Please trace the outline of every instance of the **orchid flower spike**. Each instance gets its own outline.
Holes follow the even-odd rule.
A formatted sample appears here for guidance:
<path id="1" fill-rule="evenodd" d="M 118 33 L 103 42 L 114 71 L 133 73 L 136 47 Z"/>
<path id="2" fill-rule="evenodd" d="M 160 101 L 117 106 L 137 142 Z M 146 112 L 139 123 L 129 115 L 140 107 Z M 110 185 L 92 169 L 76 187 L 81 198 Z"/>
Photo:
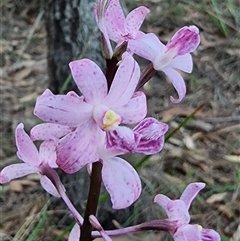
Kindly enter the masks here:
<path id="1" fill-rule="evenodd" d="M 13 179 L 22 177 L 32 173 L 38 173 L 42 175 L 40 181 L 43 188 L 48 192 L 54 196 L 60 197 L 60 195 L 53 184 L 47 176 L 45 175 L 46 171 L 50 170 L 53 168 L 57 168 L 56 159 L 56 142 L 53 140 L 46 140 L 40 145 L 39 152 L 31 139 L 24 130 L 23 124 L 21 123 L 16 127 L 15 133 L 16 145 L 18 150 L 16 155 L 25 163 L 13 164 L 8 166 L 3 169 L 0 173 L 0 184 L 6 183 Z"/>
<path id="2" fill-rule="evenodd" d="M 190 53 L 196 49 L 200 42 L 199 29 L 195 26 L 185 26 L 177 31 L 169 41 L 166 46 L 160 42 L 157 36 L 152 33 L 146 34 L 139 38 L 133 41 L 129 41 L 128 47 L 131 52 L 151 61 L 155 70 L 164 72 L 172 83 L 178 94 L 178 99 L 176 99 L 171 96 L 170 98 L 173 103 L 179 103 L 184 97 L 186 93 L 186 86 L 184 81 L 178 70 L 188 73 L 192 73 L 193 63 Z"/>
<path id="3" fill-rule="evenodd" d="M 37 100 L 34 112 L 34 114 L 44 121 L 49 122 L 56 126 L 55 129 L 59 128 L 61 133 L 69 133 L 58 142 L 57 151 L 57 165 L 67 173 L 74 173 L 87 164 L 99 160 L 99 156 L 97 152 L 98 134 L 100 129 L 107 133 L 108 143 L 111 143 L 111 148 L 121 149 L 124 151 L 132 152 L 136 146 L 136 141 L 134 133 L 132 129 L 119 125 L 122 124 L 136 124 L 142 120 L 146 115 L 147 110 L 146 97 L 144 93 L 140 91 L 134 93 L 136 87 L 140 76 L 140 69 L 137 63 L 130 54 L 124 53 L 121 61 L 109 91 L 106 78 L 98 66 L 90 60 L 86 59 L 75 61 L 70 63 L 71 72 L 76 83 L 83 96 L 79 97 L 75 92 L 70 92 L 66 95 L 54 95 L 48 90 L 43 93 Z M 40 136 L 41 129 L 36 129 L 32 131 L 31 136 Z M 44 127 L 45 135 L 49 137 L 52 131 Z M 72 127 L 74 131 L 69 132 Z M 70 128 L 62 128 L 66 126 Z"/>
<path id="4" fill-rule="evenodd" d="M 149 9 L 143 6 L 141 6 L 133 10 L 128 14 L 126 18 L 124 17 L 124 13 L 119 1 L 120 0 L 108 0 L 108 4 L 103 5 L 105 6 L 105 14 L 104 18 L 105 28 L 110 39 L 114 41 L 117 44 L 116 47 L 117 48 L 126 41 L 127 43 L 130 39 L 132 40 L 136 39 L 145 34 L 139 30 L 146 16 L 149 12 Z"/>
<path id="5" fill-rule="evenodd" d="M 170 233 L 174 239 L 176 241 L 220 241 L 220 237 L 218 233 L 211 229 L 204 229 L 198 225 L 193 225 L 189 224 L 190 220 L 190 216 L 188 211 L 192 201 L 198 195 L 199 191 L 205 187 L 205 183 L 190 183 L 187 187 L 182 194 L 179 200 L 170 200 L 167 196 L 160 194 L 156 195 L 154 201 L 164 209 L 170 221 L 177 221 L 176 230 Z"/>

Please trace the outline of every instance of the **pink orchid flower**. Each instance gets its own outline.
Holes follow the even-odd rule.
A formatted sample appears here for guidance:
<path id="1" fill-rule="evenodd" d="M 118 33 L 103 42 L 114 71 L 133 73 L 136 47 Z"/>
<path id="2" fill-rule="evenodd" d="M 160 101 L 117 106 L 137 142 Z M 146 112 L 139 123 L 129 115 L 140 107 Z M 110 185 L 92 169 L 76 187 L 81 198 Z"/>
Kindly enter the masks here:
<path id="1" fill-rule="evenodd" d="M 176 99 L 171 96 L 170 98 L 173 103 L 179 103 L 184 97 L 186 93 L 186 86 L 181 74 L 176 70 L 180 70 L 188 73 L 192 73 L 193 63 L 190 53 L 196 49 L 200 42 L 200 37 L 198 28 L 195 26 L 185 26 L 177 31 L 171 39 L 166 46 L 160 42 L 157 36 L 152 33 L 146 34 L 139 38 L 133 41 L 129 41 L 128 47 L 130 52 L 134 53 L 138 55 L 151 61 L 155 70 L 159 71 L 163 71 L 168 77 L 172 83 L 178 94 L 178 99 Z"/>
<path id="2" fill-rule="evenodd" d="M 96 138 L 98 142 L 94 144 L 97 148 L 98 157 L 103 165 L 102 172 L 102 179 L 107 191 L 109 192 L 114 209 L 121 209 L 129 206 L 138 199 L 141 192 L 141 183 L 138 175 L 134 168 L 125 160 L 116 156 L 129 152 L 121 146 L 121 139 L 116 138 L 120 143 L 115 143 L 115 147 L 120 147 L 119 149 L 106 147 L 111 145 L 111 143 L 106 146 L 106 132 L 98 128 L 94 132 L 99 136 Z M 148 155 L 157 153 L 162 149 L 164 142 L 164 135 L 168 129 L 168 125 L 160 122 L 152 118 L 146 118 L 133 128 L 133 134 L 138 143 L 132 152 L 148 154 Z M 63 154 L 59 154 L 64 157 L 59 165 L 67 172 L 72 172 L 73 168 L 77 170 L 79 169 L 79 164 L 72 161 L 76 159 L 75 155 L 79 153 L 88 159 L 91 145 L 84 145 L 81 135 L 75 134 L 73 132 L 75 143 L 72 143 L 71 149 L 66 148 L 64 144 L 66 138 L 66 144 L 70 135 L 64 137 L 62 141 L 60 139 L 61 152 L 64 148 Z M 36 139 L 45 137 L 50 138 L 51 136 L 42 134 L 41 129 L 45 126 L 42 124 L 33 128 L 33 132 L 39 133 L 39 136 L 33 135 Z M 52 128 L 49 133 L 54 137 L 59 136 L 58 129 L 60 128 Z M 63 129 L 64 132 L 69 130 Z M 47 127 L 51 127 L 51 125 L 47 125 Z M 86 129 L 88 128 L 80 127 Z"/>
<path id="3" fill-rule="evenodd" d="M 182 194 L 179 200 L 170 200 L 167 196 L 160 194 L 156 195 L 154 201 L 164 209 L 170 221 L 177 221 L 176 228 L 174 232 L 170 232 L 175 241 L 220 241 L 220 237 L 218 233 L 213 230 L 209 229 L 204 229 L 198 225 L 193 225 L 189 224 L 190 220 L 190 216 L 188 211 L 192 201 L 196 197 L 200 190 L 205 187 L 205 183 L 190 183 L 187 187 Z"/>
<path id="4" fill-rule="evenodd" d="M 123 154 L 128 152 L 123 152 L 121 147 L 118 151 L 116 148 L 107 148 L 106 145 L 104 135 L 108 135 L 102 131 L 103 134 L 101 143 L 99 141 L 98 149 L 99 155 L 103 166 L 102 171 L 102 179 L 107 191 L 109 192 L 112 204 L 114 209 L 122 209 L 128 207 L 137 200 L 141 193 L 141 182 L 138 175 L 136 171 L 128 162 L 121 158 L 116 156 Z M 164 123 L 158 121 L 153 118 L 146 118 L 139 123 L 133 130 L 135 136 L 138 143 L 135 149 L 132 150 L 132 152 L 148 154 L 155 154 L 161 150 L 163 146 L 164 140 L 164 135 L 168 129 L 168 125 Z"/>
<path id="5" fill-rule="evenodd" d="M 99 67 L 93 62 L 87 59 L 71 62 L 70 66 L 73 77 L 77 85 L 83 96 L 79 97 L 75 92 L 70 92 L 66 95 L 54 95 L 48 90 L 44 92 L 42 96 L 38 97 L 35 108 L 34 114 L 46 122 L 55 123 L 60 132 L 59 136 L 73 128 L 74 130 L 66 135 L 58 142 L 57 151 L 58 158 L 57 163 L 60 168 L 69 173 L 76 172 L 82 167 L 99 159 L 96 146 L 98 141 L 98 129 L 103 130 L 108 133 L 107 138 L 111 139 L 112 147 L 119 149 L 131 151 L 135 148 L 137 143 L 133 131 L 129 128 L 119 125 L 122 124 L 135 124 L 142 120 L 146 115 L 147 108 L 146 103 L 146 97 L 144 93 L 139 91 L 134 93 L 140 74 L 140 70 L 137 63 L 130 54 L 125 53 L 117 71 L 109 91 L 106 79 Z M 32 137 L 41 136 L 38 132 L 42 132 L 41 127 L 30 132 Z M 47 132 L 51 132 L 46 128 L 43 129 Z M 45 133 L 45 136 L 49 136 L 49 133 Z M 69 128 L 62 127 L 67 125 Z"/>
<path id="6" fill-rule="evenodd" d="M 125 17 L 121 6 L 119 0 L 115 0 L 103 1 L 99 0 L 98 3 L 104 10 L 100 20 L 97 21 L 99 26 L 101 24 L 100 30 L 112 40 L 117 44 L 116 48 L 120 46 L 123 42 L 136 39 L 144 34 L 139 29 L 146 16 L 149 12 L 149 9 L 143 6 L 138 7 L 129 13 L 125 19 Z M 101 3 L 104 2 L 104 4 Z M 96 11 L 95 14 L 96 16 Z"/>
<path id="7" fill-rule="evenodd" d="M 44 174 L 48 169 L 57 168 L 56 161 L 56 142 L 52 140 L 45 140 L 40 146 L 39 153 L 33 142 L 24 130 L 23 124 L 22 123 L 17 126 L 15 133 L 16 143 L 18 149 L 17 153 L 18 157 L 25 163 L 13 164 L 8 166 L 3 169 L 0 173 L 0 184 L 6 183 L 13 179 L 22 177 L 32 173 L 38 173 L 42 175 L 40 181 L 43 188 L 48 192 L 54 196 L 60 197 L 60 195 L 48 177 Z"/>

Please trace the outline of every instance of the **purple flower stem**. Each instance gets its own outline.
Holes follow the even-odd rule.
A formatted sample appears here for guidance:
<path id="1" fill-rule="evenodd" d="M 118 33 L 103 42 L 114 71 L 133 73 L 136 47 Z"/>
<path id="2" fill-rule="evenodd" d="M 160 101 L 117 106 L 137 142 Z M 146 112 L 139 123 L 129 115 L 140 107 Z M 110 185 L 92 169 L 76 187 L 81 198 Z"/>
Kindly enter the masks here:
<path id="1" fill-rule="evenodd" d="M 155 75 L 157 71 L 153 68 L 153 64 L 152 63 L 148 65 L 142 72 L 140 77 L 139 82 L 136 88 L 136 92 L 137 91 L 142 87 L 143 87 L 145 83 L 146 83 Z"/>
<path id="2" fill-rule="evenodd" d="M 92 239 L 91 234 L 92 230 L 92 226 L 89 220 L 89 216 L 91 215 L 95 215 L 97 210 L 98 201 L 100 193 L 101 184 L 102 178 L 101 173 L 102 167 L 102 163 L 100 162 L 96 162 L 92 164 L 92 171 L 90 179 L 90 186 L 88 198 L 85 212 L 83 226 L 82 224 L 81 230 L 81 234 L 80 241 L 91 241 Z"/>
<path id="3" fill-rule="evenodd" d="M 107 234 L 110 236 L 118 236 L 131 233 L 147 230 L 152 230 L 169 232 L 173 232 L 176 230 L 177 226 L 177 221 L 161 220 L 153 220 L 129 227 L 119 229 L 115 230 L 105 230 L 106 234 Z M 92 238 L 94 239 L 102 236 L 101 235 L 98 231 L 93 231 L 92 234 Z"/>
<path id="4" fill-rule="evenodd" d="M 76 221 L 79 225 L 80 227 L 83 223 L 83 219 L 82 216 L 81 216 L 73 205 L 66 193 L 65 191 L 61 192 L 60 194 L 63 200 L 71 212 L 74 217 Z"/>
<path id="5" fill-rule="evenodd" d="M 83 219 L 76 209 L 73 205 L 66 193 L 65 189 L 59 177 L 59 176 L 55 170 L 49 167 L 44 167 L 42 173 L 43 174 L 47 176 L 51 181 L 57 190 L 59 194 L 69 209 L 79 226 L 81 226 L 83 222 Z"/>

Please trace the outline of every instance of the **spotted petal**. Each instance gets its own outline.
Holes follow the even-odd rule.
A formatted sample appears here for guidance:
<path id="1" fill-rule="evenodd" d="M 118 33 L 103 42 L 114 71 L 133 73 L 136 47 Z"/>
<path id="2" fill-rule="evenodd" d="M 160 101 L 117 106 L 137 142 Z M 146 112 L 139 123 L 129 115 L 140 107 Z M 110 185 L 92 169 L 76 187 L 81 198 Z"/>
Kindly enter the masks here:
<path id="1" fill-rule="evenodd" d="M 125 27 L 126 33 L 131 33 L 132 37 L 135 38 L 138 32 L 138 31 L 142 24 L 146 16 L 150 11 L 149 9 L 144 6 L 141 6 L 133 10 L 128 14 L 126 18 Z"/>
<path id="2" fill-rule="evenodd" d="M 140 77 L 140 70 L 139 66 L 136 61 L 135 61 L 131 55 L 125 52 L 122 57 L 123 58 L 117 71 L 110 89 L 108 94 L 102 103 L 109 107 L 113 109 L 118 108 L 128 103 L 128 102 L 131 98 L 132 97 Z"/>
<path id="3" fill-rule="evenodd" d="M 136 92 L 135 92 L 132 97 L 128 102 L 128 103 L 120 107 L 115 109 L 116 113 L 118 113 L 122 118 L 121 122 L 127 124 L 133 124 L 137 123 L 143 119 L 145 117 L 147 112 L 147 108 L 146 97 L 144 93 L 140 91 Z"/>
<path id="4" fill-rule="evenodd" d="M 15 136 L 17 148 L 18 150 L 17 154 L 20 159 L 24 162 L 29 164 L 33 166 L 38 166 L 40 163 L 39 155 L 36 147 L 31 139 L 24 130 L 24 127 L 22 123 L 18 125 L 15 131 Z"/>
<path id="5" fill-rule="evenodd" d="M 63 170 L 68 173 L 72 173 L 76 172 L 86 165 L 86 164 L 98 161 L 99 158 L 97 152 L 97 144 L 98 140 L 97 135 L 98 130 L 92 120 L 80 126 L 73 132 L 67 135 L 58 142 L 57 151 L 57 165 Z"/>
<path id="6" fill-rule="evenodd" d="M 42 163 L 46 163 L 47 164 L 51 167 L 53 168 L 57 168 L 58 167 L 56 163 L 56 158 L 57 160 L 56 153 L 56 141 L 52 140 L 47 140 L 41 143 L 39 150 L 39 153 L 41 160 Z"/>
<path id="7" fill-rule="evenodd" d="M 29 174 L 36 173 L 38 172 L 38 168 L 35 167 L 31 165 L 23 163 L 18 163 L 20 164 L 13 164 L 6 167 L 0 172 L 0 182 L 1 184 L 6 183 L 12 180 L 13 179 L 19 178 L 25 176 Z"/>
<path id="8" fill-rule="evenodd" d="M 34 114 L 41 119 L 47 122 L 53 123 L 70 126 L 71 127 L 75 127 L 79 125 L 88 121 L 91 116 L 92 106 L 83 101 L 83 99 L 74 94 L 71 93 L 67 95 L 56 95 L 46 96 L 44 92 L 42 95 L 37 98 L 36 105 L 34 110 Z"/>
<path id="9" fill-rule="evenodd" d="M 103 161 L 102 178 L 105 186 L 110 195 L 114 210 L 115 209 L 121 209 L 129 207 L 132 203 L 136 201 L 140 195 L 141 191 L 141 182 L 137 173 L 133 167 L 129 163 L 122 159 L 118 157 L 114 157 Z"/>
<path id="10" fill-rule="evenodd" d="M 172 200 L 166 196 L 162 194 L 159 194 L 155 196 L 154 202 L 155 202 L 162 207 L 168 216 L 171 222 L 177 220 L 179 225 L 184 225 L 188 224 L 190 220 L 190 216 L 186 205 L 183 201 L 179 200 Z"/>
<path id="11" fill-rule="evenodd" d="M 125 32 L 125 25 L 124 27 L 125 19 L 124 14 L 121 6 L 119 0 L 111 0 L 107 9 L 106 12 L 105 18 L 106 28 L 110 39 L 117 43 L 121 41 L 122 40 L 122 36 Z"/>
<path id="12" fill-rule="evenodd" d="M 53 123 L 43 123 L 38 125 L 37 125 L 32 128 L 30 134 L 31 138 L 33 141 L 38 140 L 45 140 L 54 139 L 58 139 L 73 131 L 76 128 Z"/>
<path id="13" fill-rule="evenodd" d="M 44 176 L 41 176 L 40 182 L 42 186 L 47 192 L 56 197 L 60 197 L 60 195 L 57 190 L 53 184 L 47 176 L 43 175 Z"/>
<path id="14" fill-rule="evenodd" d="M 73 78 L 79 89 L 83 95 L 86 102 L 92 105 L 98 104 L 101 103 L 102 99 L 107 95 L 107 82 L 105 77 L 100 68 L 92 61 L 88 59 L 80 59 L 82 60 L 77 60 L 69 63 Z M 80 108 L 78 109 L 82 111 Z"/>
<path id="15" fill-rule="evenodd" d="M 188 209 L 189 209 L 189 208 L 191 204 L 191 203 L 195 197 L 196 197 L 200 190 L 202 190 L 205 186 L 207 184 L 198 182 L 194 183 L 190 183 L 186 188 L 182 194 L 180 198 L 180 200 L 182 200 L 186 205 Z"/>

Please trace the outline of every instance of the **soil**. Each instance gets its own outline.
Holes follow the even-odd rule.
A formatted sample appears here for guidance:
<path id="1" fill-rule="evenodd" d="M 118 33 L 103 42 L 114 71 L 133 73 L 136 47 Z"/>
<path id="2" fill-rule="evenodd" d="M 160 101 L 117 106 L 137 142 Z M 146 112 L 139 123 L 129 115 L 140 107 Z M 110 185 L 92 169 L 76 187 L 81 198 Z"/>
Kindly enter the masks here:
<path id="1" fill-rule="evenodd" d="M 176 95 L 175 91 L 165 76 L 159 73 L 148 83 L 144 87 L 144 91 L 148 97 L 149 115 L 169 124 L 171 133 L 192 113 L 190 120 L 166 142 L 164 149 L 160 154 L 152 156 L 139 171 L 143 185 L 143 193 L 136 207 L 134 215 L 135 220 L 163 217 L 161 211 L 151 202 L 157 193 L 164 193 L 173 198 L 178 198 L 181 192 L 188 183 L 196 181 L 202 181 L 206 183 L 206 187 L 201 193 L 200 197 L 194 201 L 190 211 L 193 223 L 200 223 L 203 227 L 213 228 L 221 234 L 224 240 L 239 241 L 240 213 L 240 80 L 240 71 L 239 18 L 235 15 L 219 0 L 218 8 L 214 8 L 210 1 L 198 1 L 194 5 L 187 1 L 178 1 L 150 0 L 143 3 L 152 10 L 142 29 L 147 32 L 153 32 L 158 35 L 162 42 L 166 43 L 176 30 L 183 26 L 193 24 L 199 27 L 201 32 L 201 46 L 193 53 L 194 69 L 192 74 L 184 76 L 188 90 L 186 98 L 179 104 L 172 104 L 169 99 L 169 95 Z M 1 121 L 0 129 L 1 137 L 0 156 L 1 160 L 0 169 L 17 161 L 14 137 L 14 130 L 17 124 L 23 122 L 27 132 L 40 121 L 32 114 L 36 98 L 48 87 L 46 52 L 46 35 L 44 25 L 44 13 L 43 6 L 35 0 L 31 1 L 27 0 L 15 1 L 5 0 L 0 3 L 2 29 L 0 51 L 0 65 L 2 73 L 1 82 Z M 1 217 L 0 222 L 0 237 L 2 241 L 13 240 L 17 241 L 32 240 L 67 240 L 67 233 L 60 239 L 55 239 L 73 222 L 73 218 L 60 202 L 45 194 L 40 185 L 38 175 L 31 175 L 21 179 L 12 181 L 0 190 Z M 130 236 L 128 240 L 160 240 L 161 234 L 152 233 L 144 236 Z M 38 238 L 30 239 L 39 224 Z M 141 0 L 134 4 L 131 0 L 132 7 L 141 5 Z M 148 63 L 141 60 L 141 69 Z M 135 155 L 133 162 L 138 161 L 140 157 Z"/>

